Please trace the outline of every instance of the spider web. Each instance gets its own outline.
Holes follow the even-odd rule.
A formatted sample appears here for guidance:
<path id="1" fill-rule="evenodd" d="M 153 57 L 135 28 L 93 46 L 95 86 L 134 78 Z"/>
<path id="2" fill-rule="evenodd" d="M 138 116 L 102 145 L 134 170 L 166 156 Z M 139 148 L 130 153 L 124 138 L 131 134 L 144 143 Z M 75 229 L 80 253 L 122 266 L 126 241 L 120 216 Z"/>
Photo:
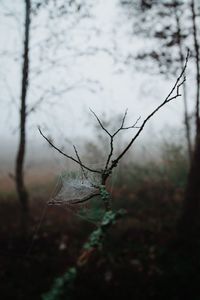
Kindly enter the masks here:
<path id="1" fill-rule="evenodd" d="M 98 187 L 100 183 L 100 176 L 96 176 L 93 174 L 86 174 L 81 171 L 75 171 L 77 172 L 62 173 L 58 179 L 57 187 L 53 196 L 48 203 L 50 205 L 58 205 L 62 206 L 67 209 L 69 209 L 78 216 L 89 221 L 93 223 L 98 223 L 101 219 L 104 213 L 104 207 L 99 195 L 99 191 Z"/>

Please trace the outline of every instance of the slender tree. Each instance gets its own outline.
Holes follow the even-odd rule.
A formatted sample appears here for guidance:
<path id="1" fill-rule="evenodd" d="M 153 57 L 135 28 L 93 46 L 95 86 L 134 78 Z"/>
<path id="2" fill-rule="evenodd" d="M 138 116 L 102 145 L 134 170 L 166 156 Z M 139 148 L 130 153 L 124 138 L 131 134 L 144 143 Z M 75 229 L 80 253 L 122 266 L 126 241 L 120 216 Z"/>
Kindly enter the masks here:
<path id="1" fill-rule="evenodd" d="M 31 0 L 24 0 L 25 8 L 25 14 L 24 37 L 23 60 L 22 71 L 21 88 L 20 111 L 20 121 L 19 138 L 19 142 L 17 155 L 16 162 L 16 187 L 18 195 L 22 210 L 21 209 L 22 215 L 22 230 L 26 230 L 27 226 L 28 216 L 28 193 L 25 185 L 24 178 L 24 163 L 26 148 L 26 128 L 27 106 L 27 97 L 29 81 L 29 71 L 30 59 L 29 55 L 30 33 L 30 27 L 31 21 L 30 17 L 31 11 Z"/>
<path id="2" fill-rule="evenodd" d="M 191 131 L 189 119 L 188 106 L 187 91 L 187 87 L 185 82 L 183 85 L 183 91 L 184 115 L 185 131 L 188 149 L 188 153 L 190 162 L 191 164 L 192 158 L 192 150 Z M 183 68 L 184 64 L 183 44 L 184 43 L 183 38 L 183 36 L 180 19 L 180 12 L 176 4 L 176 1 L 174 1 L 174 11 L 176 23 L 177 40 L 177 44 L 179 52 L 179 57 L 181 68 Z"/>
<path id="3" fill-rule="evenodd" d="M 196 71 L 196 82 L 195 86 L 196 90 L 196 98 L 195 121 L 195 131 L 196 129 L 195 138 L 195 143 L 193 156 L 188 178 L 185 196 L 184 202 L 183 213 L 180 223 L 181 225 L 180 227 L 183 234 L 187 236 L 187 238 L 195 236 L 200 228 L 200 178 L 199 174 L 200 166 L 200 119 L 199 112 L 200 90 L 199 92 L 200 86 L 200 73 L 199 50 L 199 46 L 197 30 L 197 17 L 196 12 L 195 1 L 193 0 L 191 2 L 191 10 L 193 29 L 193 34 L 194 52 Z"/>

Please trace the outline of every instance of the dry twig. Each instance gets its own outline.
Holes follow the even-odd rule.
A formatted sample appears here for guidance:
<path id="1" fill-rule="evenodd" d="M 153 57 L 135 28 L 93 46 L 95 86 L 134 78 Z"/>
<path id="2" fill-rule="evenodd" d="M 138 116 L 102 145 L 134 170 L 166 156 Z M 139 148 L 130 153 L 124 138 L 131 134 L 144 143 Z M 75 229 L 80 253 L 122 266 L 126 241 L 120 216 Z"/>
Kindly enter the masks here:
<path id="1" fill-rule="evenodd" d="M 162 103 L 153 110 L 144 120 L 140 126 L 136 126 L 141 118 L 140 116 L 133 125 L 129 126 L 124 126 L 127 115 L 127 109 L 125 112 L 122 119 L 120 127 L 113 133 L 111 134 L 106 127 L 105 127 L 100 119 L 93 110 L 90 110 L 96 119 L 100 126 L 103 131 L 109 136 L 110 140 L 110 150 L 107 158 L 104 169 L 100 170 L 92 169 L 84 164 L 82 162 L 78 154 L 76 147 L 74 146 L 75 151 L 77 159 L 65 153 L 60 149 L 53 144 L 42 132 L 39 126 L 38 130 L 43 137 L 49 144 L 52 147 L 57 151 L 64 156 L 80 165 L 82 171 L 87 170 L 91 172 L 101 174 L 101 184 L 104 186 L 113 169 L 117 166 L 119 162 L 126 153 L 131 147 L 135 141 L 139 136 L 143 130 L 146 124 L 163 106 L 172 101 L 180 97 L 181 96 L 180 92 L 180 88 L 186 80 L 185 73 L 187 66 L 189 58 L 190 52 L 188 50 L 184 66 L 180 74 L 172 88 L 167 96 Z M 111 161 L 113 155 L 114 149 L 114 139 L 120 131 L 131 129 L 139 129 L 135 135 L 128 144 L 118 156 L 118 157 Z"/>

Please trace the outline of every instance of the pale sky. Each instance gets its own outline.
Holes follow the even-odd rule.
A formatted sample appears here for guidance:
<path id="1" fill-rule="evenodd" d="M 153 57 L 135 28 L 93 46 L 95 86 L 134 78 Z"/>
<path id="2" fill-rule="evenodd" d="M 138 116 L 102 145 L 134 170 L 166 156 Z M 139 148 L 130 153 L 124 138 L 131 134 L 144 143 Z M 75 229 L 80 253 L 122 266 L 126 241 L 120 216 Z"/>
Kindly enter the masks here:
<path id="1" fill-rule="evenodd" d="M 170 90 L 175 80 L 169 82 L 162 76 L 154 76 L 136 71 L 133 65 L 124 65 L 123 61 L 128 54 L 133 54 L 141 47 L 147 47 L 149 42 L 129 35 L 132 28 L 123 11 L 117 4 L 117 0 L 99 0 L 93 3 L 93 7 L 90 12 L 92 17 L 78 21 L 72 16 L 53 21 L 49 20 L 45 11 L 32 21 L 31 44 L 31 54 L 30 58 L 31 66 L 30 84 L 27 104 L 32 105 L 42 96 L 43 101 L 35 113 L 31 114 L 28 123 L 28 139 L 37 140 L 40 144 L 44 143 L 38 133 L 37 126 L 42 126 L 45 132 L 52 135 L 57 143 L 63 145 L 60 141 L 65 137 L 75 142 L 77 136 L 90 137 L 95 124 L 93 117 L 89 111 L 91 107 L 100 117 L 103 113 L 107 119 L 124 112 L 128 108 L 127 125 L 134 122 L 140 115 L 142 120 L 156 105 L 163 101 Z M 1 65 L 0 76 L 1 98 L 0 105 L 0 136 L 15 141 L 17 140 L 18 116 L 18 107 L 20 91 L 19 87 L 21 75 L 21 62 L 23 34 L 23 0 L 2 0 L 0 10 L 0 53 L 6 54 L 0 56 Z M 164 107 L 149 123 L 141 141 L 146 137 L 167 134 L 168 130 L 173 127 L 181 128 L 183 116 L 183 101 L 180 99 Z M 64 93 L 65 88 L 71 89 Z M 36 70 L 41 72 L 36 74 Z"/>

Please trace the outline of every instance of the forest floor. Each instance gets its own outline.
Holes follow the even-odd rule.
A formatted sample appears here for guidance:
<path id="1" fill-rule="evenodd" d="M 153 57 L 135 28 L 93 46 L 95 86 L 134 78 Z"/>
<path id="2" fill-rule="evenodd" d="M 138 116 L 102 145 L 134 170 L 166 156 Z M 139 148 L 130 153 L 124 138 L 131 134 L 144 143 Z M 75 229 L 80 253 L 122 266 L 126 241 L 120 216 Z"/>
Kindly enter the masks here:
<path id="1" fill-rule="evenodd" d="M 184 247 L 183 243 L 177 240 L 176 233 L 176 223 L 180 214 L 180 208 L 184 190 L 159 187 L 160 184 L 146 183 L 134 192 L 126 186 L 122 186 L 113 190 L 113 197 L 115 206 L 124 208 L 128 211 L 126 216 L 110 229 L 105 241 L 103 249 L 94 256 L 86 267 L 81 270 L 76 280 L 74 290 L 74 299 L 118 299 L 125 297 L 138 300 L 149 299 L 165 299 L 170 300 L 185 299 L 200 300 L 200 283 L 200 259 L 196 247 Z M 26 238 L 22 237 L 19 224 L 20 216 L 20 208 L 14 194 L 0 194 L 0 271 L 1 299 L 30 300 L 39 300 L 51 287 L 55 278 L 65 273 L 69 267 L 73 266 L 80 251 L 82 245 L 96 225 L 80 218 L 69 209 L 59 206 L 48 205 L 50 190 L 39 186 L 31 196 L 31 219 L 28 233 Z"/>

